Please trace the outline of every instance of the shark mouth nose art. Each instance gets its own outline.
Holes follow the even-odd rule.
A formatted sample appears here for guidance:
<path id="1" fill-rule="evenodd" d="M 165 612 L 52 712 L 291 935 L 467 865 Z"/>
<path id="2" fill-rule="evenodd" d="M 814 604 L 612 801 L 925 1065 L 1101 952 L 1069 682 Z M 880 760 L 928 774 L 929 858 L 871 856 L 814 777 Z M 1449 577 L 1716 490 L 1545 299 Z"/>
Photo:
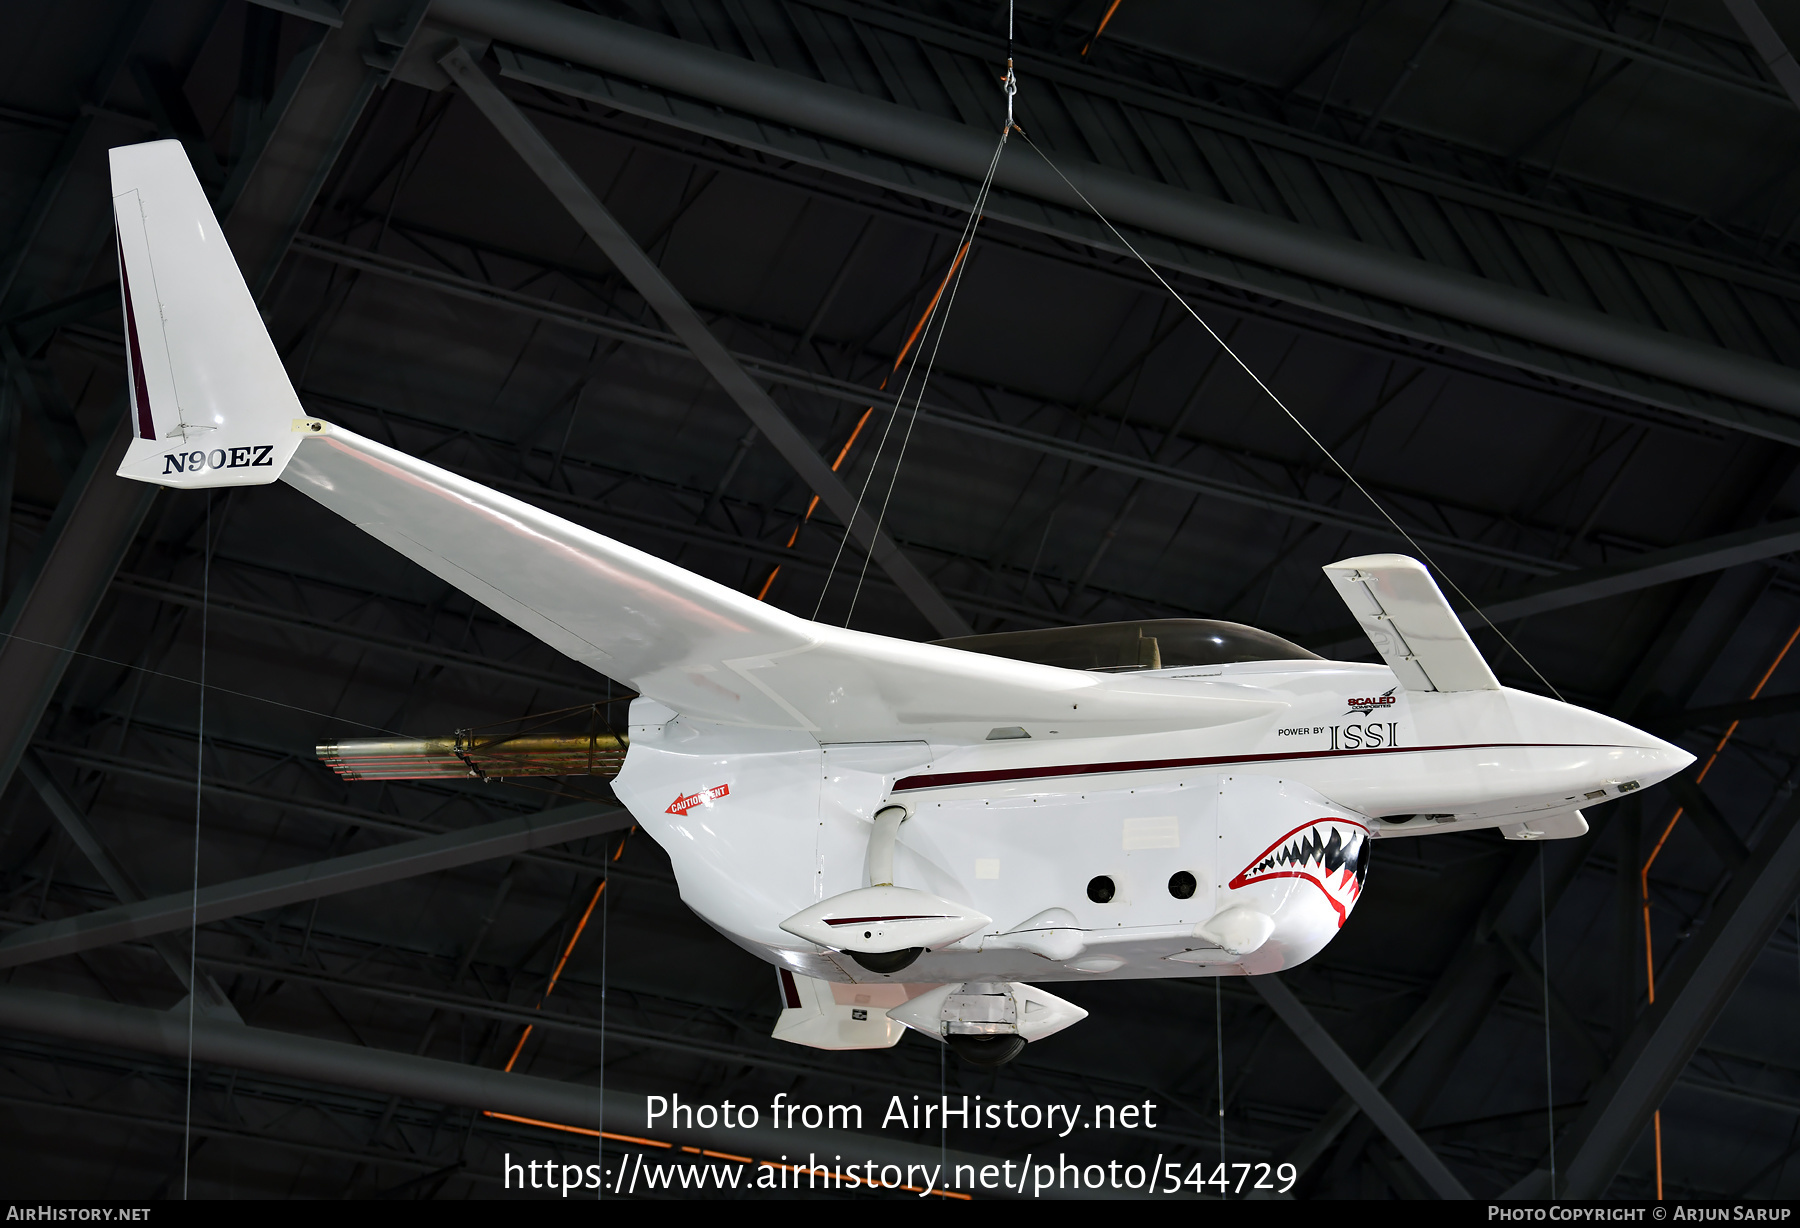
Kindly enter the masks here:
<path id="1" fill-rule="evenodd" d="M 1337 913 L 1340 928 L 1359 896 L 1368 871 L 1369 843 L 1365 827 L 1340 818 L 1322 818 L 1299 826 L 1277 840 L 1227 883 L 1233 891 L 1255 883 L 1280 878 L 1298 878 L 1310 883 L 1324 894 Z"/>

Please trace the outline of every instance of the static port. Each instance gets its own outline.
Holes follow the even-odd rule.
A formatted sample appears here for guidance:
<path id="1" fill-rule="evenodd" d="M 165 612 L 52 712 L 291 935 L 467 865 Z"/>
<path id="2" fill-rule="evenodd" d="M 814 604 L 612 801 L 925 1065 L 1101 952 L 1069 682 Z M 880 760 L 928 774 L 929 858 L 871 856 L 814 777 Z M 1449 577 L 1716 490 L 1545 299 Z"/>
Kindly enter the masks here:
<path id="1" fill-rule="evenodd" d="M 1115 884 L 1111 878 L 1103 875 L 1094 877 L 1087 885 L 1086 889 L 1088 898 L 1093 902 L 1103 904 L 1110 902 L 1115 897 Z"/>
<path id="2" fill-rule="evenodd" d="M 1170 893 L 1174 898 L 1183 900 L 1191 898 L 1196 891 L 1197 883 L 1194 875 L 1186 870 L 1177 872 L 1169 878 L 1168 889 Z"/>

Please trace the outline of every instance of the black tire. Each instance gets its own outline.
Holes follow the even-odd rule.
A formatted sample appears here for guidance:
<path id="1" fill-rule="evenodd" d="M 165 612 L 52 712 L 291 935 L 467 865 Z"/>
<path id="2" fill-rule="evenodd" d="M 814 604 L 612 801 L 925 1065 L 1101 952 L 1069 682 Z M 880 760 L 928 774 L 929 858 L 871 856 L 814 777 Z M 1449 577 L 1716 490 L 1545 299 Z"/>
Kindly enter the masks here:
<path id="1" fill-rule="evenodd" d="M 945 1038 L 951 1050 L 962 1060 L 971 1065 L 981 1067 L 998 1067 L 1015 1059 L 1024 1051 L 1027 1042 L 1017 1034 L 992 1036 L 952 1035 Z"/>
<path id="2" fill-rule="evenodd" d="M 892 974 L 901 971 L 912 964 L 923 953 L 923 948 L 907 948 L 891 952 L 871 953 L 851 951 L 846 952 L 856 962 L 867 970 L 880 974 Z"/>

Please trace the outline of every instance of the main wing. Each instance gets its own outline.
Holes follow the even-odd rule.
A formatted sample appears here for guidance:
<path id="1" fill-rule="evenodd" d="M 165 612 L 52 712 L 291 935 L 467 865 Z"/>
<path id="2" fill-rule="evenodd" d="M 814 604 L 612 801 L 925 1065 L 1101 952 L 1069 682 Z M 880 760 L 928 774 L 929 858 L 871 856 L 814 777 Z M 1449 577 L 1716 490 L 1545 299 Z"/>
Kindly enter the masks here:
<path id="1" fill-rule="evenodd" d="M 340 427 L 322 423 L 302 441 L 281 479 L 569 657 L 685 714 L 726 723 L 810 731 L 827 740 L 879 739 L 909 732 L 981 737 L 994 726 L 1053 723 L 1068 732 L 1122 722 L 1206 725 L 1255 717 L 1280 706 L 1219 684 L 1090 674 L 851 631 L 803 620 L 684 569 Z"/>
<path id="2" fill-rule="evenodd" d="M 1068 734 L 1091 728 L 1202 726 L 1261 716 L 1282 706 L 1226 684 L 1090 674 L 859 633 L 805 621 L 638 550 L 302 412 L 179 142 L 166 140 L 110 151 L 139 433 L 119 473 L 124 477 L 189 488 L 283 480 L 571 658 L 685 714 L 715 721 L 813 732 L 823 740 L 873 740 L 926 735 L 981 738 L 995 726 L 1046 724 Z"/>
<path id="3" fill-rule="evenodd" d="M 530 505 L 334 425 L 320 423 L 321 430 L 304 439 L 281 479 L 575 661 L 684 711 L 745 724 L 789 725 L 793 718 L 731 671 L 725 662 L 780 656 L 811 644 L 802 620 Z"/>

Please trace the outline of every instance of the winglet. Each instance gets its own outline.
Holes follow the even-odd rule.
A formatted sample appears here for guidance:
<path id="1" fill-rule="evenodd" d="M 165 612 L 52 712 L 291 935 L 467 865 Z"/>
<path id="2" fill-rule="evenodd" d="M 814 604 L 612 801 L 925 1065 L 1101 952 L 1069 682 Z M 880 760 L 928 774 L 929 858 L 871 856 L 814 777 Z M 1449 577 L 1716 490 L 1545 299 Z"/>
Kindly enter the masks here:
<path id="1" fill-rule="evenodd" d="M 1387 554 L 1355 557 L 1322 568 L 1383 659 L 1407 691 L 1444 692 L 1501 689 L 1500 684 L 1425 567 L 1414 558 Z"/>
<path id="2" fill-rule="evenodd" d="M 327 433 L 328 425 L 304 413 L 218 223 L 179 141 L 167 140 L 113 148 L 110 157 L 134 438 L 117 472 L 123 477 L 180 488 L 265 484 L 279 477 L 305 435 Z"/>

